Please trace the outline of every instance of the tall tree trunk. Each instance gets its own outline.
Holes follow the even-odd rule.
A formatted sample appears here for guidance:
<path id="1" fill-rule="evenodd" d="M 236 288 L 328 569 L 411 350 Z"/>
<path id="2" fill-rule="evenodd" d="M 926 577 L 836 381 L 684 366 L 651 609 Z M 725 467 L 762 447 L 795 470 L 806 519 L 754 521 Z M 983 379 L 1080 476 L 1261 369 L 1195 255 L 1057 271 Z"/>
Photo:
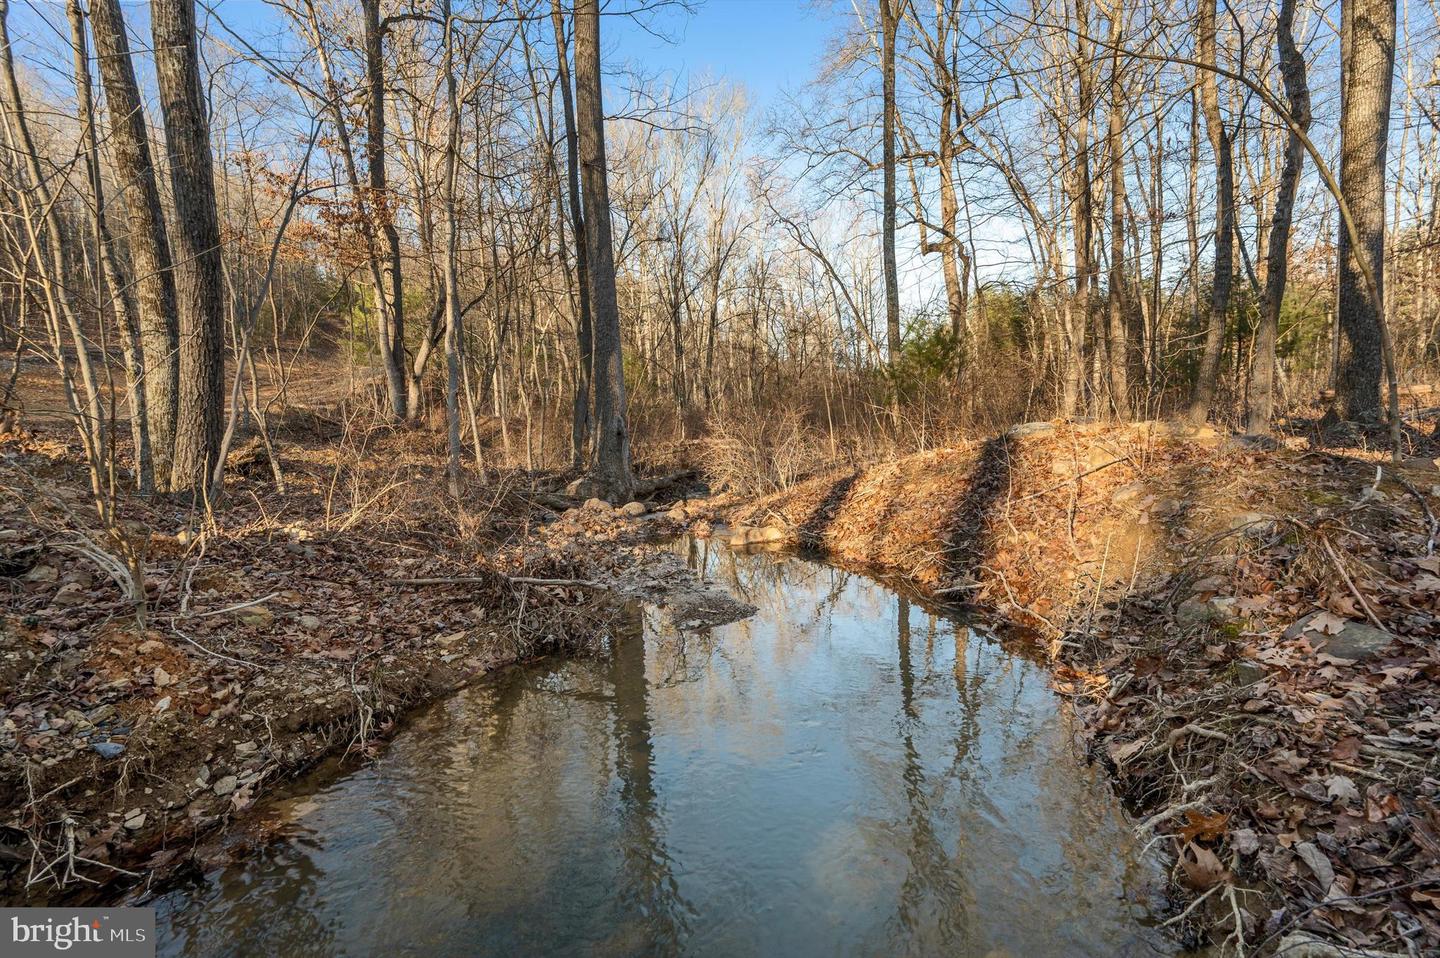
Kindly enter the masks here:
<path id="1" fill-rule="evenodd" d="M 1109 14 L 1110 24 L 1111 68 L 1109 99 L 1109 127 L 1107 133 L 1107 150 L 1110 168 L 1111 235 L 1107 306 L 1108 326 L 1109 388 L 1111 406 L 1118 417 L 1125 419 L 1130 413 L 1127 369 L 1128 355 L 1125 326 L 1125 217 L 1124 98 L 1120 69 L 1119 46 L 1121 39 L 1124 10 L 1123 0 L 1113 0 Z"/>
<path id="2" fill-rule="evenodd" d="M 1342 3 L 1341 134 L 1340 188 L 1351 214 L 1360 243 L 1352 244 L 1343 223 L 1338 236 L 1338 270 L 1339 359 L 1336 382 L 1336 405 L 1345 419 L 1373 418 L 1379 414 L 1382 364 L 1381 306 L 1384 288 L 1385 208 L 1385 173 L 1396 34 L 1396 5 L 1394 0 L 1346 0 Z M 1361 262 L 1369 269 L 1376 289 L 1368 289 Z"/>
<path id="3" fill-rule="evenodd" d="M 584 206 L 583 219 L 588 255 L 590 297 L 594 328 L 595 430 L 593 477 L 609 497 L 627 499 L 633 491 L 628 424 L 626 420 L 626 396 L 607 178 L 601 74 L 598 0 L 576 0 L 573 14 L 575 29 L 575 70 L 578 145 Z"/>
<path id="4" fill-rule="evenodd" d="M 151 9 L 156 71 L 166 136 L 175 219 L 174 254 L 180 337 L 180 388 L 171 486 L 178 491 L 202 486 L 219 450 L 224 418 L 224 286 L 209 125 L 198 58 L 194 0 L 152 0 Z"/>
<path id="5" fill-rule="evenodd" d="M 567 162 L 567 190 L 572 234 L 575 238 L 576 280 L 578 291 L 578 309 L 576 333 L 578 361 L 572 412 L 572 466 L 578 470 L 584 467 L 592 425 L 592 384 L 594 357 L 594 343 L 584 222 L 581 201 L 576 123 L 563 11 L 560 0 L 551 0 L 551 14 L 557 57 L 557 82 L 561 89 Z"/>
<path id="6" fill-rule="evenodd" d="M 101 174 L 85 18 L 78 0 L 67 0 L 67 17 L 71 26 L 78 114 L 91 192 L 91 227 L 100 262 L 96 274 L 96 313 L 102 312 L 108 298 L 120 337 L 125 364 L 126 385 L 138 488 L 142 495 L 154 490 L 154 476 L 146 401 L 144 360 L 139 328 L 128 279 L 118 260 L 107 222 L 104 191 Z"/>
<path id="7" fill-rule="evenodd" d="M 1261 316 L 1255 340 L 1247 414 L 1247 431 L 1258 434 L 1269 434 L 1272 425 L 1274 382 L 1279 317 L 1287 281 L 1288 245 L 1296 189 L 1303 164 L 1304 149 L 1300 136 L 1291 129 L 1287 137 L 1268 243 L 1266 276 Z M 1308 130 L 1311 118 L 1305 59 L 1296 46 L 1292 31 L 1295 0 L 1282 0 L 1276 25 L 1280 67 L 1292 118 L 1302 130 Z"/>
<path id="8" fill-rule="evenodd" d="M 119 0 L 91 0 L 91 15 L 100 77 L 104 86 L 110 121 L 110 148 L 119 191 L 125 204 L 128 227 L 127 243 L 134 272 L 134 285 L 145 370 L 144 387 L 155 482 L 157 489 L 169 489 L 179 394 L 179 339 L 175 289 L 170 245 L 144 113 Z"/>
<path id="9" fill-rule="evenodd" d="M 1208 418 L 1216 389 L 1233 277 L 1234 262 L 1235 196 L 1231 140 L 1219 108 L 1217 78 L 1212 69 L 1200 68 L 1198 80 L 1201 105 L 1215 158 L 1216 172 L 1216 214 L 1214 271 L 1203 354 L 1189 409 L 1189 419 L 1200 424 Z M 1216 0 L 1201 0 L 1197 24 L 1197 59 L 1204 64 L 1217 65 L 1216 18 Z"/>
<path id="10" fill-rule="evenodd" d="M 460 358 L 462 308 L 460 303 L 458 271 L 458 215 L 456 205 L 461 114 L 455 71 L 455 25 L 449 0 L 443 0 L 444 34 L 444 72 L 448 115 L 442 191 L 444 236 L 442 273 L 445 299 L 446 415 L 448 450 L 447 474 L 450 496 L 458 500 L 461 494 L 461 450 L 459 392 L 461 376 Z"/>
<path id="11" fill-rule="evenodd" d="M 894 6 L 901 0 L 880 0 L 882 44 L 881 52 L 882 86 L 882 167 L 883 185 L 882 208 L 882 251 L 885 294 L 887 343 L 888 360 L 893 371 L 900 358 L 901 343 L 896 238 L 896 80 L 895 49 L 898 24 L 898 12 Z M 896 391 L 896 409 L 898 414 L 898 382 L 892 382 L 892 389 Z"/>
<path id="12" fill-rule="evenodd" d="M 1075 15 L 1077 31 L 1074 61 L 1077 75 L 1077 115 L 1070 126 L 1075 141 L 1074 158 L 1069 180 L 1073 226 L 1072 230 L 1075 266 L 1075 300 L 1068 320 L 1069 338 L 1061 413 L 1068 417 L 1077 411 L 1085 376 L 1084 345 L 1089 326 L 1093 265 L 1093 221 L 1089 131 L 1091 103 L 1091 91 L 1088 32 L 1089 28 L 1089 7 L 1086 0 L 1076 0 Z"/>
<path id="13" fill-rule="evenodd" d="M 378 252 L 383 258 L 381 265 L 382 282 L 376 287 L 376 295 L 385 299 L 384 308 L 378 311 L 383 321 L 379 330 L 380 352 L 393 414 L 398 418 L 417 415 L 419 409 L 410 410 L 411 401 L 406 394 L 406 354 L 404 334 L 404 296 L 400 243 L 395 221 L 395 205 L 388 189 L 386 154 L 385 81 L 383 55 L 383 33 L 379 13 L 379 0 L 361 0 L 364 31 L 366 85 L 368 93 L 366 107 L 366 156 L 371 215 L 375 218 L 384 245 Z"/>

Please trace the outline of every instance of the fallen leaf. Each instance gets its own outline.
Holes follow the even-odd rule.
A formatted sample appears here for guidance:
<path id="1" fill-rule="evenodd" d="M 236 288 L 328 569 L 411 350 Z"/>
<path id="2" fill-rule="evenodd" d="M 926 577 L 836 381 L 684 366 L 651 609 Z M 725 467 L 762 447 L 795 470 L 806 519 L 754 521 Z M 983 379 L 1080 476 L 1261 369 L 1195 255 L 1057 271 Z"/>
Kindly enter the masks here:
<path id="1" fill-rule="evenodd" d="M 1358 802 L 1360 798 L 1359 792 L 1353 780 L 1346 776 L 1336 774 L 1325 781 L 1328 796 L 1333 800 L 1337 800 L 1347 805 L 1353 802 Z"/>
<path id="2" fill-rule="evenodd" d="M 1230 816 L 1223 813 L 1208 814 L 1195 810 L 1186 811 L 1187 824 L 1181 828 L 1180 834 L 1187 843 L 1198 841 L 1214 841 L 1224 834 Z"/>
<path id="3" fill-rule="evenodd" d="M 1250 855 L 1259 850 L 1259 842 L 1257 833 L 1251 828 L 1236 829 L 1231 835 L 1231 843 L 1236 852 L 1242 855 Z"/>
<path id="4" fill-rule="evenodd" d="M 1212 852 L 1191 842 L 1185 845 L 1179 858 L 1184 872 L 1185 883 L 1194 890 L 1203 891 L 1208 889 L 1228 878 L 1228 874 L 1217 856 Z"/>
<path id="5" fill-rule="evenodd" d="M 1335 875 L 1333 866 L 1327 856 L 1313 842 L 1300 842 L 1294 847 L 1295 852 L 1310 869 L 1323 896 L 1328 901 L 1331 897 L 1335 882 Z"/>

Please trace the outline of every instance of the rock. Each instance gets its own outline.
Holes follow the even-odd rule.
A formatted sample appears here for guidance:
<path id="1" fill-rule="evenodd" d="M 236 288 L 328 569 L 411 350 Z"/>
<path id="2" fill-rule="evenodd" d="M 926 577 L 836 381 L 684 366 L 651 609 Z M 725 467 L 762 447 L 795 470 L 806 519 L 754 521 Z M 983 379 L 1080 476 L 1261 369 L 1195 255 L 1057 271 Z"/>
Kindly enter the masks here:
<path id="1" fill-rule="evenodd" d="M 619 510 L 631 518 L 637 518 L 644 515 L 649 511 L 648 507 L 645 503 L 638 501 L 632 501 L 623 505 Z"/>
<path id="2" fill-rule="evenodd" d="M 136 808 L 124 822 L 125 829 L 134 831 L 143 828 L 147 820 L 146 814 Z"/>
<path id="3" fill-rule="evenodd" d="M 1020 438 L 1053 434 L 1057 427 L 1051 422 L 1028 422 L 1011 427 L 1006 435 L 1011 438 Z"/>
<path id="4" fill-rule="evenodd" d="M 114 759 L 124 753 L 126 747 L 122 744 L 108 741 L 92 742 L 90 746 L 92 749 L 106 759 Z"/>
<path id="5" fill-rule="evenodd" d="M 751 527 L 740 526 L 733 530 L 729 541 L 731 546 L 741 546 L 754 544 L 778 542 L 783 541 L 786 537 L 786 531 L 779 526 Z"/>
<path id="6" fill-rule="evenodd" d="M 1265 667 L 1260 663 L 1250 659 L 1239 659 L 1234 662 L 1235 673 L 1237 684 L 1244 686 L 1252 685 L 1262 680 L 1265 676 Z"/>
<path id="7" fill-rule="evenodd" d="M 1116 491 L 1111 500 L 1116 503 L 1123 503 L 1135 498 L 1145 489 L 1141 483 L 1136 482 L 1127 485 Z"/>
<path id="8" fill-rule="evenodd" d="M 321 628 L 322 624 L 321 620 L 317 616 L 306 614 L 300 616 L 298 620 L 299 626 L 308 631 L 313 631 Z"/>
<path id="9" fill-rule="evenodd" d="M 250 627 L 259 628 L 267 627 L 273 623 L 275 614 L 263 605 L 256 605 L 237 610 L 234 614 L 241 623 Z"/>
<path id="10" fill-rule="evenodd" d="M 1276 523 L 1273 517 L 1257 512 L 1246 512 L 1237 515 L 1231 519 L 1229 528 L 1233 531 L 1239 530 L 1242 536 L 1254 538 L 1264 538 L 1273 534 L 1276 528 Z"/>
<path id="11" fill-rule="evenodd" d="M 236 776 L 232 775 L 227 775 L 216 781 L 212 787 L 213 793 L 221 798 L 229 795 L 235 791 L 238 785 L 238 780 Z"/>
<path id="12" fill-rule="evenodd" d="M 174 677 L 162 667 L 158 666 L 154 669 L 153 678 L 153 683 L 156 688 L 163 688 L 171 684 L 175 681 Z"/>
<path id="13" fill-rule="evenodd" d="M 258 744 L 253 741 L 247 741 L 236 745 L 236 753 L 243 756 L 252 754 L 258 750 Z"/>
<path id="14" fill-rule="evenodd" d="M 71 609 L 78 605 L 84 605 L 86 600 L 85 587 L 78 582 L 66 582 L 50 601 L 50 609 Z"/>
<path id="15" fill-rule="evenodd" d="M 592 498 L 600 496 L 603 490 L 599 483 L 589 477 L 583 477 L 573 481 L 565 486 L 564 491 L 566 495 L 575 498 Z"/>
<path id="16" fill-rule="evenodd" d="M 1377 655 L 1390 645 L 1395 639 L 1393 635 L 1363 622 L 1349 621 L 1344 629 L 1338 634 L 1329 636 L 1323 651 L 1328 654 L 1339 658 L 1358 660 Z"/>
<path id="17" fill-rule="evenodd" d="M 1231 582 L 1228 577 L 1216 575 L 1204 578 L 1195 582 L 1190 589 L 1191 594 L 1212 593 L 1220 593 L 1228 591 Z"/>
<path id="18" fill-rule="evenodd" d="M 1187 630 L 1224 622 L 1230 618 L 1231 612 L 1227 605 L 1216 605 L 1216 600 L 1204 601 L 1192 598 L 1181 603 L 1176 607 L 1175 614 L 1176 623 L 1181 628 Z"/>

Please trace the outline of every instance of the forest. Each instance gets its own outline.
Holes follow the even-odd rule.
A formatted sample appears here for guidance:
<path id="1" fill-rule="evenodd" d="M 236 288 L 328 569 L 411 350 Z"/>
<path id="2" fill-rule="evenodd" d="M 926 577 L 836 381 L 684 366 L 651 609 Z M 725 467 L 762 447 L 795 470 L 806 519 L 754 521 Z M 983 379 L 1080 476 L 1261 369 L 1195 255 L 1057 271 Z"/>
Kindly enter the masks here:
<path id="1" fill-rule="evenodd" d="M 437 895 L 437 952 L 1424 955 L 1440 947 L 1440 7 L 1428 0 L 275 0 L 0 0 L 0 904 L 148 909 L 161 954 L 346 954 L 398 949 L 407 894 Z M 318 856 L 306 915 L 270 927 L 264 914 L 300 894 L 275 876 L 306 830 L 390 850 L 366 878 Z M 711 846 L 687 816 L 705 803 L 703 784 L 737 791 L 735 816 L 792 830 L 787 858 L 770 832 Z M 362 783 L 403 773 L 426 809 L 409 831 L 375 825 L 403 814 Z M 781 776 L 769 749 L 854 755 L 843 776 L 816 758 L 798 785 Z M 474 856 L 487 878 L 462 892 L 448 888 Z M 1026 924 L 1025 901 L 1077 918 Z M 594 915 L 571 916 L 564 889 L 585 889 Z M 438 785 L 421 745 L 448 756 Z M 576 811 L 586 787 L 615 805 Z"/>

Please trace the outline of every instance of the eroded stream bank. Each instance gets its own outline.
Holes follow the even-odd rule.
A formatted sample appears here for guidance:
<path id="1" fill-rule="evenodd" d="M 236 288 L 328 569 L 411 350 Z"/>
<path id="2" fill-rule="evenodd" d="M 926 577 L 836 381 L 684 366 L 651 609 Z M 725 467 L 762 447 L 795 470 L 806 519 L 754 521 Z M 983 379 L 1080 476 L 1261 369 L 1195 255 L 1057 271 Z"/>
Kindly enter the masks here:
<path id="1" fill-rule="evenodd" d="M 607 658 L 544 662 L 505 673 L 433 706 L 415 719 L 375 764 L 266 811 L 285 820 L 284 836 L 251 858 L 159 899 L 163 953 L 168 955 L 577 953 L 810 954 L 1165 954 L 1177 947 L 1155 928 L 1161 872 L 1142 857 L 1104 776 L 1075 755 L 1073 719 L 1050 688 L 1044 667 L 1016 655 L 979 630 L 928 612 L 870 579 L 800 559 L 741 555 L 695 543 L 690 555 L 710 576 L 759 609 L 752 618 L 706 631 L 680 632 L 653 611 Z"/>

